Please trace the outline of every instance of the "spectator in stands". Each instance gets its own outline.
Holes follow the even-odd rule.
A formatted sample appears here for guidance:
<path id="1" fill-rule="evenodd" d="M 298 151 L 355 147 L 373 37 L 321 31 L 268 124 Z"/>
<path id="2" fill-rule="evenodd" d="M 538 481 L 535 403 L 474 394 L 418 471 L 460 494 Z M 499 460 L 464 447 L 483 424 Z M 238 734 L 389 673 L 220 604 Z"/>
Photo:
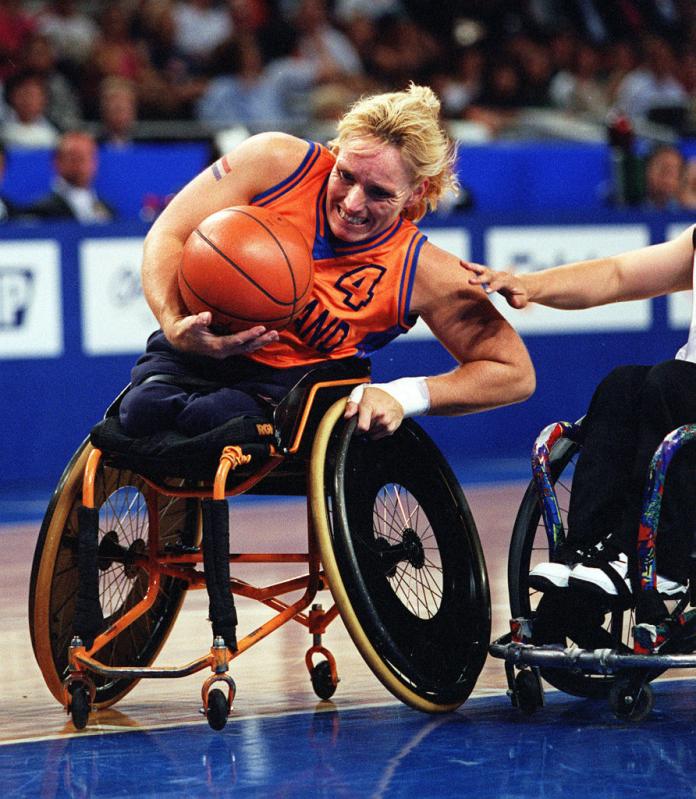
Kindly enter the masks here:
<path id="1" fill-rule="evenodd" d="M 611 105 L 615 107 L 619 88 L 627 75 L 637 68 L 640 61 L 637 49 L 633 42 L 627 39 L 621 39 L 603 49 L 603 69 L 608 99 Z"/>
<path id="2" fill-rule="evenodd" d="M 62 131 L 80 126 L 83 122 L 80 96 L 73 84 L 57 67 L 57 53 L 54 44 L 46 34 L 34 33 L 27 42 L 23 52 L 22 64 L 24 69 L 35 72 L 43 77 L 48 96 L 46 111 L 47 118 Z"/>
<path id="3" fill-rule="evenodd" d="M 377 22 L 377 32 L 375 44 L 369 64 L 369 69 L 376 79 L 389 86 L 402 86 L 412 79 L 427 81 L 442 55 L 442 47 L 435 37 L 409 17 L 404 15 L 392 14 L 380 18 Z"/>
<path id="4" fill-rule="evenodd" d="M 480 95 L 467 111 L 466 118 L 484 125 L 494 137 L 514 123 L 522 106 L 522 75 L 518 66 L 512 59 L 504 58 L 488 64 L 485 73 L 485 80 Z"/>
<path id="5" fill-rule="evenodd" d="M 102 10 L 98 18 L 99 32 L 92 43 L 89 58 L 83 73 L 81 88 L 86 115 L 92 120 L 99 116 L 99 94 L 101 83 L 105 78 L 113 76 L 131 81 L 135 84 L 145 79 L 144 73 L 147 66 L 147 59 L 130 35 L 130 14 L 121 4 L 107 4 Z"/>
<path id="6" fill-rule="evenodd" d="M 228 38 L 233 32 L 228 11 L 214 0 L 179 0 L 173 4 L 173 17 L 175 25 L 175 43 L 178 50 L 187 60 L 194 72 L 199 72 L 205 69 L 209 58 L 216 47 Z"/>
<path id="7" fill-rule="evenodd" d="M 667 41 L 656 36 L 645 36 L 642 42 L 643 58 L 640 64 L 626 75 L 617 88 L 616 107 L 636 120 L 650 120 L 670 125 L 676 129 L 682 129 L 689 104 L 688 94 L 679 76 L 678 62 L 672 49 Z"/>
<path id="8" fill-rule="evenodd" d="M 649 155 L 645 163 L 645 192 L 643 207 L 647 209 L 664 211 L 673 210 L 678 210 L 680 206 L 679 196 L 681 188 L 685 162 L 682 154 L 677 147 L 670 145 L 658 145 Z"/>
<path id="9" fill-rule="evenodd" d="M 31 16 L 22 9 L 22 3 L 18 0 L 0 0 L 0 81 L 6 81 L 17 69 L 16 65 L 21 61 L 22 51 L 35 29 L 35 24 Z"/>
<path id="10" fill-rule="evenodd" d="M 556 73 L 551 80 L 549 88 L 549 95 L 554 106 L 559 109 L 584 116 L 598 122 L 604 122 L 610 105 L 606 83 L 602 77 L 602 58 L 599 49 L 594 45 L 584 42 L 577 42 L 571 67 Z"/>
<path id="11" fill-rule="evenodd" d="M 300 0 L 298 7 L 292 18 L 292 22 L 298 34 L 297 49 L 299 56 L 310 62 L 323 63 L 332 62 L 338 74 L 349 76 L 361 75 L 363 69 L 359 56 L 349 39 L 330 22 L 325 0 Z"/>
<path id="12" fill-rule="evenodd" d="M 132 141 L 138 121 L 138 100 L 136 87 L 127 79 L 110 76 L 103 80 L 100 89 L 99 101 L 100 121 L 99 143 L 119 148 L 123 148 L 129 145 Z"/>
<path id="13" fill-rule="evenodd" d="M 484 50 L 478 45 L 454 50 L 442 65 L 444 69 L 433 75 L 431 82 L 437 89 L 439 94 L 442 99 L 444 116 L 450 119 L 456 119 L 464 117 L 469 106 L 477 100 L 480 95 L 483 86 L 486 62 Z"/>
<path id="14" fill-rule="evenodd" d="M 47 118 L 48 94 L 44 77 L 40 73 L 25 71 L 12 76 L 5 85 L 5 98 L 7 110 L 0 137 L 7 146 L 22 148 L 51 148 L 55 146 L 60 134 L 58 128 Z"/>
<path id="15" fill-rule="evenodd" d="M 547 107 L 551 105 L 549 89 L 553 71 L 549 48 L 529 38 L 517 36 L 518 44 L 515 51 L 523 77 L 521 89 L 521 104 L 530 107 Z"/>
<path id="16" fill-rule="evenodd" d="M 176 40 L 177 24 L 174 15 L 174 6 L 171 0 L 142 0 L 131 21 L 134 39 L 143 60 L 137 82 L 140 119 L 176 120 L 194 118 L 193 104 L 200 96 L 208 82 L 194 75 L 187 56 L 180 50 Z"/>
<path id="17" fill-rule="evenodd" d="M 239 125 L 258 130 L 307 124 L 313 115 L 313 92 L 320 85 L 334 81 L 338 73 L 336 66 L 330 59 L 308 59 L 294 55 L 276 58 L 265 65 L 261 48 L 255 36 L 248 33 L 234 37 L 219 48 L 211 62 L 213 75 L 195 106 L 195 117 L 215 129 Z"/>
<path id="18" fill-rule="evenodd" d="M 95 139 L 89 133 L 81 131 L 73 131 L 62 134 L 54 155 L 54 163 L 55 175 L 53 179 L 51 191 L 26 209 L 26 214 L 32 218 L 74 220 L 84 223 L 103 223 L 115 219 L 115 210 L 99 196 L 94 188 L 94 181 L 98 167 L 98 149 Z"/>
<path id="19" fill-rule="evenodd" d="M 274 86 L 264 73 L 265 67 L 259 44 L 253 36 L 246 35 L 233 37 L 218 48 L 211 59 L 212 77 L 195 105 L 195 118 L 215 128 L 234 125 L 265 127 L 266 123 L 271 126 L 282 124 L 286 114 L 281 93 L 274 91 Z M 307 69 L 307 80 L 299 84 L 304 92 L 310 87 L 312 82 L 311 70 Z"/>
<path id="20" fill-rule="evenodd" d="M 48 2 L 40 9 L 35 18 L 39 31 L 47 35 L 55 46 L 60 67 L 72 80 L 76 80 L 83 65 L 88 58 L 93 44 L 98 34 L 98 26 L 95 20 L 87 13 L 79 8 L 76 0 L 54 0 Z"/>
<path id="21" fill-rule="evenodd" d="M 679 201 L 682 208 L 692 210 L 696 210 L 696 157 L 692 157 L 686 163 L 683 171 L 680 191 L 679 196 Z"/>

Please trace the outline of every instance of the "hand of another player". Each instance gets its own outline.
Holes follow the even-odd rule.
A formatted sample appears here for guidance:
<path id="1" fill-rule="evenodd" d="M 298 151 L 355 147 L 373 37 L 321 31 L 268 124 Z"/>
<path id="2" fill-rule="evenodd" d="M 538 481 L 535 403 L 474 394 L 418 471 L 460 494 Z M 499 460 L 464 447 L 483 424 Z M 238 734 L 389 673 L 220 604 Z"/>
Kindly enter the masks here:
<path id="1" fill-rule="evenodd" d="M 518 309 L 524 308 L 528 303 L 528 297 L 527 290 L 519 277 L 510 272 L 493 270 L 483 265 L 464 261 L 460 261 L 461 265 L 473 275 L 469 279 L 470 285 L 480 285 L 488 295 L 496 291 L 501 294 L 511 307 Z"/>
<path id="2" fill-rule="evenodd" d="M 256 326 L 248 330 L 222 335 L 211 329 L 212 316 L 210 312 L 206 311 L 195 315 L 180 317 L 162 329 L 170 343 L 177 349 L 219 359 L 230 356 L 251 353 L 278 339 L 278 332 L 274 330 L 267 331 L 264 326 Z"/>
<path id="3" fill-rule="evenodd" d="M 365 433 L 375 440 L 385 437 L 394 433 L 403 421 L 404 415 L 403 408 L 399 402 L 386 392 L 374 387 L 366 386 L 359 402 L 348 400 L 344 416 L 347 420 L 357 415 L 356 434 Z"/>

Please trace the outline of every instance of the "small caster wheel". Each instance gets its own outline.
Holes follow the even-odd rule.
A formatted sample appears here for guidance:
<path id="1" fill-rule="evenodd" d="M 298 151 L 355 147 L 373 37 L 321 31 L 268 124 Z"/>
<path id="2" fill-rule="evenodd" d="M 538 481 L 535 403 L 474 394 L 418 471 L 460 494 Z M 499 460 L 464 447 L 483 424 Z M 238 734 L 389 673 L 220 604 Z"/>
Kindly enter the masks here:
<path id="1" fill-rule="evenodd" d="M 70 705 L 70 714 L 74 727 L 78 730 L 83 730 L 86 726 L 90 710 L 90 701 L 89 692 L 86 686 L 80 683 L 75 683 L 70 689 L 71 696 Z"/>
<path id="2" fill-rule="evenodd" d="M 609 695 L 610 705 L 616 717 L 621 720 L 635 722 L 639 722 L 646 718 L 654 707 L 654 696 L 651 686 L 646 683 L 636 687 L 630 679 L 620 678 L 615 681 L 610 690 Z"/>
<path id="3" fill-rule="evenodd" d="M 217 731 L 222 730 L 225 726 L 228 718 L 229 712 L 228 702 L 224 692 L 220 689 L 212 688 L 208 695 L 207 718 L 209 725 L 212 729 Z"/>
<path id="4" fill-rule="evenodd" d="M 514 681 L 513 704 L 524 713 L 527 715 L 531 715 L 539 708 L 543 706 L 543 691 L 540 678 L 536 673 L 528 669 L 522 669 L 516 676 Z"/>
<path id="5" fill-rule="evenodd" d="M 330 665 L 328 660 L 320 660 L 312 669 L 310 673 L 312 686 L 315 692 L 320 699 L 327 700 L 334 694 L 337 686 L 332 678 Z"/>

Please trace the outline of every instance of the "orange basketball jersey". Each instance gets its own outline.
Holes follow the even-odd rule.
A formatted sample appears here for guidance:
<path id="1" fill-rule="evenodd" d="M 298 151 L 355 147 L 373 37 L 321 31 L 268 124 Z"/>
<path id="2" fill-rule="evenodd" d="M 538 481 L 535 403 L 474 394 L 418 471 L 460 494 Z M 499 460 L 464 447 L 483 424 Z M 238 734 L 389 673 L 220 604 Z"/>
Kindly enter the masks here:
<path id="1" fill-rule="evenodd" d="M 379 235 L 358 243 L 347 243 L 335 238 L 330 230 L 326 216 L 325 203 L 329 175 L 334 163 L 334 156 L 323 146 L 310 141 L 306 155 L 299 167 L 285 180 L 254 198 L 252 204 L 272 208 L 288 218 L 301 230 L 311 247 L 315 263 L 314 287 L 305 308 L 288 328 L 280 332 L 279 340 L 248 356 L 269 365 L 284 367 L 352 356 L 365 357 L 412 327 L 415 321 L 409 310 L 410 300 L 419 254 L 426 237 L 409 221 L 401 218 Z"/>

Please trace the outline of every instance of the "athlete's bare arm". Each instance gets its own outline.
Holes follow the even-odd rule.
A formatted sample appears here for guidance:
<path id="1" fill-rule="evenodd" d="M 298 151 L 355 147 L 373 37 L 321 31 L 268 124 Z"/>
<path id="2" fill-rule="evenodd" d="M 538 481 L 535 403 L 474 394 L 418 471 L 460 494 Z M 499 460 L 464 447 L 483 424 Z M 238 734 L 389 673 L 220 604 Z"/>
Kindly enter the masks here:
<path id="1" fill-rule="evenodd" d="M 472 413 L 521 401 L 529 397 L 535 389 L 534 369 L 526 348 L 518 335 L 493 306 L 480 288 L 470 286 L 458 258 L 426 242 L 420 255 L 410 309 L 421 315 L 432 331 L 459 363 L 451 372 L 426 378 L 430 400 L 429 413 L 436 415 L 455 415 Z M 368 433 L 376 439 L 393 433 L 403 421 L 403 408 L 396 399 L 378 388 L 366 387 L 359 407 L 350 402 L 345 416 L 358 415 L 358 431 Z"/>
<path id="2" fill-rule="evenodd" d="M 246 331 L 226 336 L 216 336 L 210 330 L 211 316 L 208 311 L 192 316 L 184 305 L 178 290 L 177 272 L 184 244 L 189 235 L 206 216 L 225 207 L 248 204 L 254 196 L 277 184 L 293 172 L 307 152 L 307 142 L 282 133 L 266 133 L 251 137 L 202 172 L 178 193 L 155 222 L 145 238 L 142 268 L 142 278 L 145 297 L 168 340 L 179 349 L 221 358 L 233 354 L 251 352 L 276 339 L 278 334 L 258 326 Z"/>
<path id="3" fill-rule="evenodd" d="M 412 300 L 412 310 L 419 313 L 435 335 L 459 363 L 450 373 L 428 378 L 432 414 L 453 415 L 477 412 L 522 401 L 533 393 L 535 386 L 534 368 L 526 348 L 518 334 L 493 306 L 480 288 L 470 286 L 458 258 L 426 242 L 419 259 Z"/>
<path id="4" fill-rule="evenodd" d="M 693 252 L 692 238 L 694 226 L 690 226 L 673 240 L 608 257 L 572 263 L 532 273 L 518 274 L 492 270 L 479 264 L 463 264 L 470 274 L 469 284 L 483 286 L 487 292 L 500 292 L 512 307 L 521 308 L 532 302 L 562 309 L 581 309 L 615 302 L 650 298 L 688 289 L 692 286 Z"/>

